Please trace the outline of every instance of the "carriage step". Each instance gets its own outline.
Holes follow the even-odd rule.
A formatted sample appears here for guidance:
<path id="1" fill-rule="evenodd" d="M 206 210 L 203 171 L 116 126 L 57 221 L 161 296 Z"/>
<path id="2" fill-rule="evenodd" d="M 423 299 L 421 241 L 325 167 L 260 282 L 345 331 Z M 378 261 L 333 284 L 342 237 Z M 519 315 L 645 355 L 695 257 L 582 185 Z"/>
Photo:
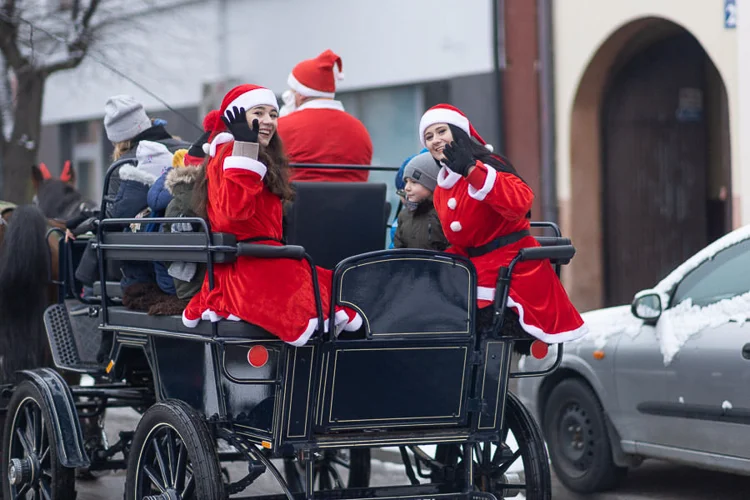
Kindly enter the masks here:
<path id="1" fill-rule="evenodd" d="M 71 325 L 68 311 L 64 304 L 54 304 L 46 309 L 44 316 L 44 323 L 55 364 L 58 368 L 74 372 L 94 374 L 104 372 L 104 367 L 98 364 L 82 362 L 78 350 Z"/>

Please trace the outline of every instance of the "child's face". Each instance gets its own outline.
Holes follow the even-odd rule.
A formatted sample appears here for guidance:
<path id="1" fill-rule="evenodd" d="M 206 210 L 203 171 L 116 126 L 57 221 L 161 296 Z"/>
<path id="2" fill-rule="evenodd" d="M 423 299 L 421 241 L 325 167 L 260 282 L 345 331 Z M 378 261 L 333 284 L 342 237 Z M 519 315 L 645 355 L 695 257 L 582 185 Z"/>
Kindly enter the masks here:
<path id="1" fill-rule="evenodd" d="M 405 186 L 404 190 L 406 195 L 407 200 L 411 202 L 418 203 L 423 201 L 427 199 L 432 193 L 431 191 L 421 184 L 418 183 L 411 178 L 407 177 L 405 180 Z"/>

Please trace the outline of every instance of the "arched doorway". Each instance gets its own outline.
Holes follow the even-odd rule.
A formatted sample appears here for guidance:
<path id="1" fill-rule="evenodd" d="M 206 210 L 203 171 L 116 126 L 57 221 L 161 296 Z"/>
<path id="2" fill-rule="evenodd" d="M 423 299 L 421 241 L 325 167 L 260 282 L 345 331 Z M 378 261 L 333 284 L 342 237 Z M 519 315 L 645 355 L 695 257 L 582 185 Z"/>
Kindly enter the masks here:
<path id="1" fill-rule="evenodd" d="M 576 267 L 571 269 L 571 296 L 585 309 L 630 303 L 635 292 L 654 285 L 677 265 L 711 241 L 731 230 L 731 168 L 727 95 L 719 73 L 697 40 L 680 26 L 662 19 L 648 18 L 625 25 L 603 44 L 592 59 L 580 82 L 571 117 L 571 180 L 572 194 L 569 214 L 570 234 L 579 249 Z"/>

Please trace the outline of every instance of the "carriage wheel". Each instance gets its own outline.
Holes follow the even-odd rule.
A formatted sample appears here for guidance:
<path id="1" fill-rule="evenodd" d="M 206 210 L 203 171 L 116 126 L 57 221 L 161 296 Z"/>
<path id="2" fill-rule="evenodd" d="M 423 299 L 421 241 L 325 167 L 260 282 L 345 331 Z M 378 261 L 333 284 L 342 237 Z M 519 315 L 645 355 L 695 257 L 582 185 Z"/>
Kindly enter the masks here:
<path id="1" fill-rule="evenodd" d="M 53 426 L 52 414 L 37 386 L 30 381 L 23 381 L 15 390 L 8 406 L 4 432 L 2 459 L 3 487 L 4 497 L 10 499 L 40 499 L 61 500 L 75 497 L 75 482 L 74 469 L 63 467 L 58 460 L 57 445 L 53 436 Z"/>
<path id="2" fill-rule="evenodd" d="M 319 456 L 315 456 L 314 473 L 314 482 L 317 491 L 350 488 L 363 488 L 369 486 L 371 469 L 369 448 L 351 448 L 353 449 L 326 450 Z M 284 471 L 286 479 L 292 491 L 300 492 L 304 491 L 304 481 L 305 475 L 304 464 L 290 458 L 284 458 Z M 348 479 L 344 480 L 343 471 L 348 471 Z"/>
<path id="3" fill-rule="evenodd" d="M 491 492 L 499 499 L 514 498 L 522 493 L 527 500 L 549 500 L 551 496 L 551 481 L 548 457 L 541 433 L 533 417 L 516 396 L 509 392 L 506 401 L 505 425 L 501 431 L 501 443 L 487 442 L 473 444 L 472 450 L 474 478 L 474 485 L 477 490 Z M 453 482 L 453 488 L 462 488 L 465 483 L 461 447 L 457 445 L 440 445 L 436 447 L 435 460 L 431 472 L 433 482 Z"/>
<path id="4" fill-rule="evenodd" d="M 225 500 L 225 488 L 214 442 L 204 421 L 192 408 L 180 401 L 168 400 L 154 405 L 145 412 L 135 432 L 128 461 L 125 500 L 142 500 L 146 498 L 157 500 Z"/>

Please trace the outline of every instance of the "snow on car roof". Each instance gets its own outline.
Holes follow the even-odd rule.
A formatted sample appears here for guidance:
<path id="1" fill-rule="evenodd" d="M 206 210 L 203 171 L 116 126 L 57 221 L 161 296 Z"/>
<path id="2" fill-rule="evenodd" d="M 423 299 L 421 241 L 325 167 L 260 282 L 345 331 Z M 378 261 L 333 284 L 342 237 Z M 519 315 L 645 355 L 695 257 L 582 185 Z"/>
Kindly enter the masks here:
<path id="1" fill-rule="evenodd" d="M 663 293 L 670 293 L 676 284 L 680 282 L 688 273 L 705 261 L 711 259 L 719 252 L 750 237 L 750 225 L 746 225 L 731 232 L 710 244 L 680 265 L 657 285 L 654 289 Z"/>
<path id="2" fill-rule="evenodd" d="M 644 325 L 643 321 L 633 316 L 629 305 L 591 311 L 581 314 L 589 329 L 589 333 L 578 341 L 591 342 L 598 349 L 602 349 L 610 339 L 620 334 L 625 334 L 632 338 L 648 330 L 652 331 L 658 341 L 665 366 L 669 365 L 687 340 L 700 331 L 707 328 L 714 328 L 733 321 L 737 322 L 741 325 L 750 320 L 750 292 L 745 294 L 721 301 L 702 307 L 693 304 L 691 299 L 687 299 L 673 307 L 664 311 L 655 327 Z M 663 305 L 668 305 L 670 292 L 689 273 L 704 262 L 711 259 L 721 251 L 750 237 L 750 224 L 732 232 L 713 242 L 680 265 L 653 289 L 661 296 Z"/>

